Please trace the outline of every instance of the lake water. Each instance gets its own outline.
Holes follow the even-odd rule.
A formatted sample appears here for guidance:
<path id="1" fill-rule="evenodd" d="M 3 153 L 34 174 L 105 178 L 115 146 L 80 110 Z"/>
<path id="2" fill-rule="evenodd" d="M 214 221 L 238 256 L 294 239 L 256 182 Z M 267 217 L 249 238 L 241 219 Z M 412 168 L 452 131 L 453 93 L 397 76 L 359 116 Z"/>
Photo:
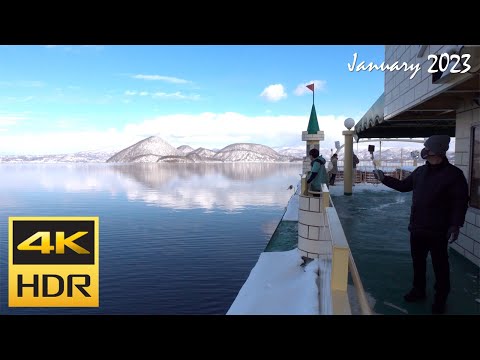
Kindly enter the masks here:
<path id="1" fill-rule="evenodd" d="M 285 210 L 286 204 L 294 191 L 286 188 L 299 182 L 302 164 L 264 164 L 233 163 L 229 164 L 139 164 L 129 165 L 107 164 L 0 164 L 0 314 L 225 314 L 232 303 L 273 233 Z M 100 216 L 100 308 L 8 308 L 8 216 Z"/>

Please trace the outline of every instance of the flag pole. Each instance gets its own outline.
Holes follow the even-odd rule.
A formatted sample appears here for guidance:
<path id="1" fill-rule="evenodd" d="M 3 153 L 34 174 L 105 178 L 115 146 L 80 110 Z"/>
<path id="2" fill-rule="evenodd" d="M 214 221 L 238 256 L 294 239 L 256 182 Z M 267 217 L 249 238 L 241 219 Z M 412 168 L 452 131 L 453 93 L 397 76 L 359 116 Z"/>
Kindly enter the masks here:
<path id="1" fill-rule="evenodd" d="M 314 104 L 314 83 L 313 83 L 309 85 L 307 85 L 307 88 L 311 90 L 313 93 L 313 106 Z"/>

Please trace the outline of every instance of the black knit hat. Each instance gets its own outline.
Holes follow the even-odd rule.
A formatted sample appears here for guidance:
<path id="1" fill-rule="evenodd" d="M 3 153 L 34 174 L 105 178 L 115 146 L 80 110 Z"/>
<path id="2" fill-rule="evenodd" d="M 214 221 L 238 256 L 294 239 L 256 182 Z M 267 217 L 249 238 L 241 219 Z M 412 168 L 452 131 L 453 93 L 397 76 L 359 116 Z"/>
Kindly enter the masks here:
<path id="1" fill-rule="evenodd" d="M 424 144 L 425 148 L 426 148 L 431 151 L 437 155 L 442 155 L 446 154 L 446 153 L 449 148 L 450 137 L 447 135 L 432 135 L 426 140 Z"/>

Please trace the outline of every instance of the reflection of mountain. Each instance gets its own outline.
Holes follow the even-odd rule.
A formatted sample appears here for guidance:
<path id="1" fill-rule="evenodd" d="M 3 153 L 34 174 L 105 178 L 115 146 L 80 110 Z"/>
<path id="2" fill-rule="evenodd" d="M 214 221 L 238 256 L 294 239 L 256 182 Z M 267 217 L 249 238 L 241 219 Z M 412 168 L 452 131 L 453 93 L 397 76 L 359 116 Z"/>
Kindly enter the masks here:
<path id="1" fill-rule="evenodd" d="M 281 208 L 285 207 L 292 193 L 287 189 L 289 185 L 298 183 L 301 164 L 179 164 L 22 164 L 3 164 L 0 168 L 0 203 L 15 206 L 17 200 L 15 194 L 26 189 L 33 194 L 44 194 L 48 193 L 63 194 L 75 193 L 104 200 L 104 196 L 149 204 L 172 209 L 203 209 L 218 211 L 234 211 L 253 206 L 258 207 L 272 206 Z M 83 206 L 83 203 L 71 205 Z M 48 194 L 45 201 L 51 198 Z"/>
<path id="2" fill-rule="evenodd" d="M 178 179 L 190 179 L 209 176 L 216 176 L 220 175 L 231 180 L 249 181 L 267 178 L 273 176 L 283 177 L 292 172 L 292 169 L 298 168 L 298 173 L 301 173 L 301 167 L 295 165 L 268 163 L 191 163 L 184 164 L 166 163 L 142 163 L 140 164 L 116 164 L 111 167 L 114 171 L 130 178 L 149 188 L 157 189 L 161 186 Z"/>
<path id="3" fill-rule="evenodd" d="M 175 177 L 175 173 L 170 164 L 141 163 L 139 164 L 112 165 L 111 169 L 115 172 L 128 177 L 149 188 L 158 189 L 170 181 Z"/>
<path id="4" fill-rule="evenodd" d="M 280 176 L 284 175 L 286 169 L 291 169 L 293 166 L 283 166 L 282 164 L 268 163 L 244 163 L 240 162 L 238 163 L 228 163 L 217 166 L 221 174 L 230 179 L 237 180 L 246 180 L 266 178 L 275 174 L 275 176 Z M 301 171 L 301 166 L 298 166 L 299 172 Z"/>
<path id="5" fill-rule="evenodd" d="M 193 209 L 191 208 L 238 210 L 250 206 L 285 206 L 292 193 L 286 190 L 288 185 L 298 183 L 301 166 L 297 164 L 259 164 L 255 163 L 201 164 L 173 164 L 164 163 L 160 164 L 130 164 L 114 165 L 110 168 L 127 179 L 133 179 L 138 186 L 132 186 L 132 182 L 128 180 L 127 197 L 132 201 L 142 201 L 153 205 L 177 209 Z"/>
<path id="6" fill-rule="evenodd" d="M 0 168 L 0 203 L 5 204 L 15 204 L 15 194 L 26 189 L 33 194 L 50 193 L 77 193 L 88 194 L 103 200 L 105 194 L 110 197 L 146 203 L 151 205 L 174 209 L 200 209 L 234 211 L 252 206 L 266 206 L 285 207 L 291 195 L 291 191 L 287 190 L 289 185 L 298 183 L 302 164 L 259 164 L 255 163 L 203 164 L 179 164 L 163 163 L 161 164 L 4 164 Z"/>

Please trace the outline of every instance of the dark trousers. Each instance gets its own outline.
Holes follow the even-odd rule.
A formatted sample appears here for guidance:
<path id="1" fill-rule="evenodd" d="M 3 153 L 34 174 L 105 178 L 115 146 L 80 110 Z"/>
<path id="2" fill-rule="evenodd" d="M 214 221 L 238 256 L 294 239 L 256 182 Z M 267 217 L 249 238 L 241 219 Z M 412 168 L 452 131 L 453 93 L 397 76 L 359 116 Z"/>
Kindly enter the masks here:
<path id="1" fill-rule="evenodd" d="M 330 174 L 329 184 L 332 185 L 334 185 L 335 182 L 336 174 Z"/>
<path id="2" fill-rule="evenodd" d="M 413 265 L 413 288 L 420 292 L 425 292 L 426 288 L 426 261 L 428 253 L 430 252 L 435 278 L 435 301 L 441 302 L 445 302 L 450 291 L 450 271 L 448 255 L 448 240 L 446 234 L 436 234 L 427 232 L 413 231 L 410 236 L 411 254 Z"/>

